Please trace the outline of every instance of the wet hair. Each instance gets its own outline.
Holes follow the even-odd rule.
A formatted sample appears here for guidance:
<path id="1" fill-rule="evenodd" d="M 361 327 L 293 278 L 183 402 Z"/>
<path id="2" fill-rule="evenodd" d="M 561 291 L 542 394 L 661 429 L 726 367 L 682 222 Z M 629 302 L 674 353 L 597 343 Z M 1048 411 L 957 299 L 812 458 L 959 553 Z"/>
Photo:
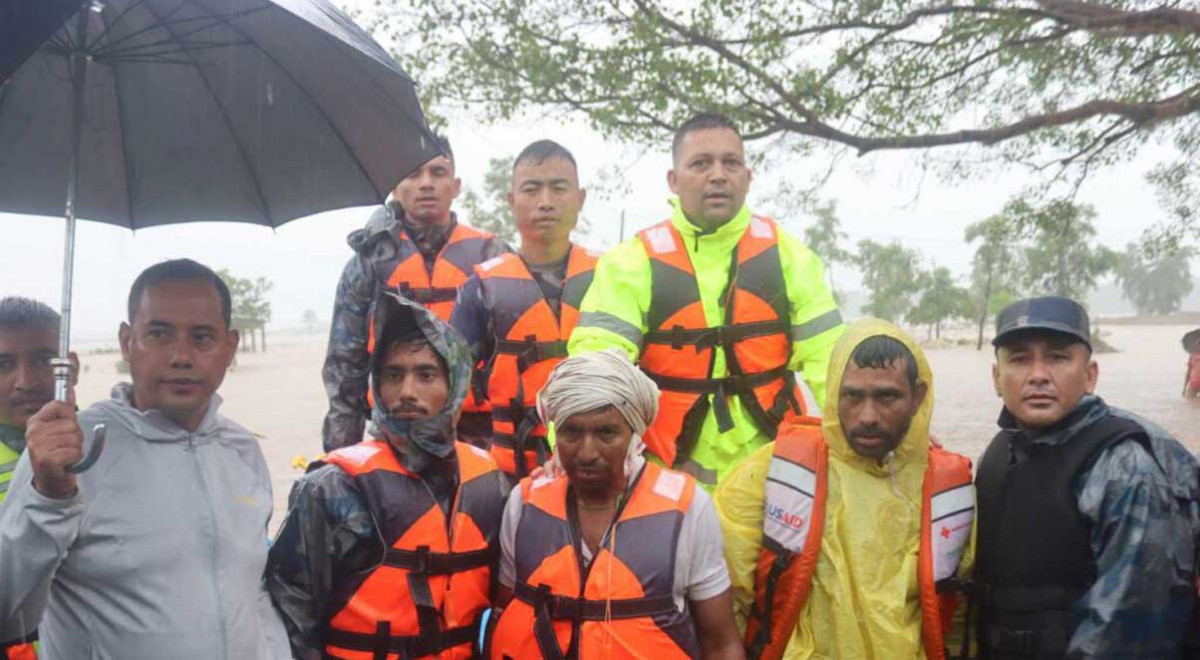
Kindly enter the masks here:
<path id="1" fill-rule="evenodd" d="M 687 120 L 676 131 L 673 138 L 671 150 L 673 160 L 677 162 L 683 141 L 688 134 L 699 131 L 724 128 L 731 130 L 741 139 L 740 132 L 732 121 L 724 115 L 717 113 L 700 113 Z"/>
<path id="2" fill-rule="evenodd" d="M 525 147 L 517 156 L 513 164 L 513 171 L 521 163 L 540 164 L 550 159 L 559 158 L 566 160 L 578 171 L 578 167 L 574 157 L 570 151 L 560 144 L 552 140 L 545 139 L 534 142 Z"/>
<path id="3" fill-rule="evenodd" d="M 29 329 L 41 329 L 50 330 L 57 333 L 61 325 L 61 316 L 46 304 L 32 299 L 21 297 L 13 296 L 0 299 L 0 329 L 6 330 Z"/>
<path id="4" fill-rule="evenodd" d="M 231 296 L 229 288 L 216 272 L 204 265 L 190 259 L 176 259 L 157 263 L 144 270 L 135 280 L 130 290 L 128 301 L 128 321 L 132 323 L 146 289 L 170 281 L 197 281 L 209 283 L 216 289 L 221 302 L 222 316 L 227 328 L 231 325 Z"/>
<path id="5" fill-rule="evenodd" d="M 901 360 L 905 362 L 907 380 L 911 388 L 915 388 L 919 380 L 918 367 L 914 356 L 907 346 L 895 338 L 887 335 L 875 335 L 858 344 L 850 357 L 858 368 L 888 369 L 895 365 L 897 361 Z"/>

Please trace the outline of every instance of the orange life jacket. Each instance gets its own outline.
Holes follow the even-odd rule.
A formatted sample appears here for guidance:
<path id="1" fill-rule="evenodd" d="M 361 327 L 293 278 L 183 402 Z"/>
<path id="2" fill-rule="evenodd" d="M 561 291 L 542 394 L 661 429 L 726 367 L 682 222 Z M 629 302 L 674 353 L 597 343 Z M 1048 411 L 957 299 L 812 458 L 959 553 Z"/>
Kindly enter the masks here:
<path id="1" fill-rule="evenodd" d="M 449 519 L 421 479 L 403 467 L 386 441 L 369 441 L 332 451 L 321 462 L 335 464 L 352 476 L 364 497 L 387 548 L 381 563 L 369 573 L 340 609 L 330 617 L 324 639 L 326 656 L 349 660 L 382 660 L 418 658 L 472 658 L 483 612 L 490 607 L 491 572 L 498 554 L 498 535 L 503 508 L 503 477 L 487 453 L 464 443 L 455 443 L 459 484 Z"/>
<path id="2" fill-rule="evenodd" d="M 708 327 L 696 277 L 680 233 L 669 220 L 638 233 L 650 259 L 652 274 L 652 296 L 640 365 L 661 388 L 660 411 L 644 438 L 648 448 L 668 465 L 675 465 L 689 457 L 711 405 L 722 433 L 734 428 L 726 397 L 737 394 L 762 433 L 774 438 L 779 423 L 793 414 L 804 415 L 804 399 L 788 366 L 791 354 L 790 306 L 780 258 L 776 223 L 768 218 L 753 215 L 736 248 L 724 301 L 726 313 L 723 326 Z M 712 378 L 717 348 L 724 351 L 728 375 L 718 379 Z"/>
<path id="3" fill-rule="evenodd" d="M 431 273 L 427 270 L 424 258 L 419 249 L 403 230 L 399 231 L 397 256 L 390 262 L 395 264 L 386 281 L 386 286 L 397 290 L 400 295 L 423 305 L 448 324 L 453 312 L 458 290 L 464 285 L 476 265 L 486 260 L 490 243 L 495 240 L 492 234 L 457 222 L 449 237 L 437 256 Z M 469 390 L 462 407 L 464 413 L 485 413 L 490 410 L 487 401 L 476 397 L 474 391 Z M 368 325 L 368 353 L 374 351 L 374 323 Z M 373 406 L 374 394 L 368 390 L 368 409 Z"/>
<path id="4" fill-rule="evenodd" d="M 828 473 L 828 449 L 819 426 L 788 424 L 781 428 L 766 479 L 763 542 L 756 568 L 754 606 L 747 622 L 746 641 L 748 658 L 781 658 L 802 613 L 816 571 L 824 528 Z M 931 660 L 945 659 L 945 634 L 950 628 L 956 601 L 953 593 L 938 593 L 943 581 L 953 578 L 971 533 L 975 503 L 970 460 L 932 445 L 923 484 L 920 542 L 918 554 L 918 579 L 922 617 L 922 638 L 926 656 Z"/>
<path id="5" fill-rule="evenodd" d="M 492 454 L 501 470 L 512 476 L 522 477 L 546 460 L 549 450 L 545 427 L 536 410 L 536 397 L 555 366 L 567 356 L 567 342 L 578 321 L 580 304 L 591 283 L 598 257 L 582 247 L 572 246 L 568 259 L 560 313 L 556 316 L 523 260 L 516 254 L 505 254 L 477 267 L 483 299 L 489 303 L 495 334 L 494 354 L 490 363 L 487 398 L 491 402 L 493 425 Z M 526 458 L 522 461 L 515 460 L 518 451 Z"/>
<path id="6" fill-rule="evenodd" d="M 568 481 L 565 477 L 521 481 L 523 505 L 515 537 L 515 597 L 501 614 L 491 640 L 490 658 L 519 660 L 538 658 L 653 658 L 657 660 L 699 657 L 698 641 L 692 618 L 677 608 L 673 598 L 674 566 L 680 527 L 697 485 L 691 477 L 647 463 L 617 515 L 617 520 L 589 567 L 583 565 L 580 535 L 571 531 L 574 509 L 570 503 Z"/>
<path id="7" fill-rule="evenodd" d="M 37 654 L 34 642 L 38 639 L 36 632 L 27 637 L 9 642 L 0 642 L 0 660 L 37 660 Z"/>

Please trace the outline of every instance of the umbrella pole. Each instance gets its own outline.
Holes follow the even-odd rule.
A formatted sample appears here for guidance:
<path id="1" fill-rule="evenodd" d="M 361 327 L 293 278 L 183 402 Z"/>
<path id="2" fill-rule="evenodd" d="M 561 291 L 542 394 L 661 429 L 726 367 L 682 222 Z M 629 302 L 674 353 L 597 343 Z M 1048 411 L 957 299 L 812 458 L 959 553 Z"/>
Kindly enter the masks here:
<path id="1" fill-rule="evenodd" d="M 71 373 L 71 363 L 69 357 L 76 219 L 76 201 L 78 192 L 79 168 L 83 121 L 86 108 L 87 42 L 87 21 L 91 6 L 90 2 L 82 6 L 78 13 L 76 47 L 70 55 L 70 69 L 72 80 L 71 148 L 68 165 L 67 190 L 65 213 L 65 231 L 59 347 L 59 357 L 53 361 L 55 379 L 55 400 L 67 402 Z"/>
<path id="2" fill-rule="evenodd" d="M 76 205 L 78 189 L 83 122 L 86 109 L 86 77 L 89 57 L 87 53 L 87 29 L 89 14 L 93 9 L 93 2 L 88 2 L 79 11 L 75 49 L 71 52 L 70 65 L 72 89 L 71 149 L 68 166 L 67 195 L 65 211 L 65 231 L 59 356 L 52 361 L 55 378 L 55 397 L 57 401 L 68 402 L 72 368 L 70 357 L 70 327 L 72 300 L 74 255 L 76 226 Z M 73 474 L 83 473 L 97 462 L 105 445 L 106 431 L 105 425 L 99 424 L 93 428 L 92 444 L 83 459 L 67 467 L 66 471 Z"/>

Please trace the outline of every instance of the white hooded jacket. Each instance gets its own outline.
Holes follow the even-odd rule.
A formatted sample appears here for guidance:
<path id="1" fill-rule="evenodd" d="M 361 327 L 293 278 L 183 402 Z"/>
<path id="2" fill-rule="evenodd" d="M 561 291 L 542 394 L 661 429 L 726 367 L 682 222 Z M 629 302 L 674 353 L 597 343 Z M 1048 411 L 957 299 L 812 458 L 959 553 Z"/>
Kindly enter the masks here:
<path id="1" fill-rule="evenodd" d="M 95 466 L 79 477 L 79 492 L 67 501 L 45 498 L 32 487 L 32 470 L 27 452 L 20 459 L 6 504 L 0 508 L 0 639 L 18 638 L 38 628 L 41 644 L 39 657 L 45 660 L 161 660 L 234 660 L 289 657 L 282 626 L 261 584 L 267 549 L 267 524 L 273 508 L 271 484 L 265 459 L 249 431 L 217 414 L 221 399 L 215 395 L 199 428 L 191 433 L 156 411 L 139 412 L 129 404 L 130 385 L 114 388 L 114 399 L 98 403 L 78 416 L 89 447 L 94 424 L 107 423 L 107 446 Z"/>

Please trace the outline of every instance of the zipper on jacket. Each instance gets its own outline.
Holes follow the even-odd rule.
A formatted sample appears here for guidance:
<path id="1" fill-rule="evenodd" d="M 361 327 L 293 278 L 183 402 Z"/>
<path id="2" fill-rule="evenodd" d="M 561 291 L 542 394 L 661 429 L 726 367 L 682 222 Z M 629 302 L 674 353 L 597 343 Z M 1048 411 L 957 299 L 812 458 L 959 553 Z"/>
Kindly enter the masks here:
<path id="1" fill-rule="evenodd" d="M 218 630 L 221 639 L 220 652 L 220 657 L 228 660 L 228 652 L 229 642 L 223 612 L 220 584 L 217 576 L 219 567 L 218 554 L 218 531 L 217 518 L 208 484 L 205 478 L 201 463 L 196 450 L 194 435 L 189 434 L 187 440 L 189 451 L 193 457 L 193 461 L 201 488 L 201 493 L 208 510 L 212 527 L 212 537 L 210 545 L 211 569 L 210 575 L 216 607 Z"/>

